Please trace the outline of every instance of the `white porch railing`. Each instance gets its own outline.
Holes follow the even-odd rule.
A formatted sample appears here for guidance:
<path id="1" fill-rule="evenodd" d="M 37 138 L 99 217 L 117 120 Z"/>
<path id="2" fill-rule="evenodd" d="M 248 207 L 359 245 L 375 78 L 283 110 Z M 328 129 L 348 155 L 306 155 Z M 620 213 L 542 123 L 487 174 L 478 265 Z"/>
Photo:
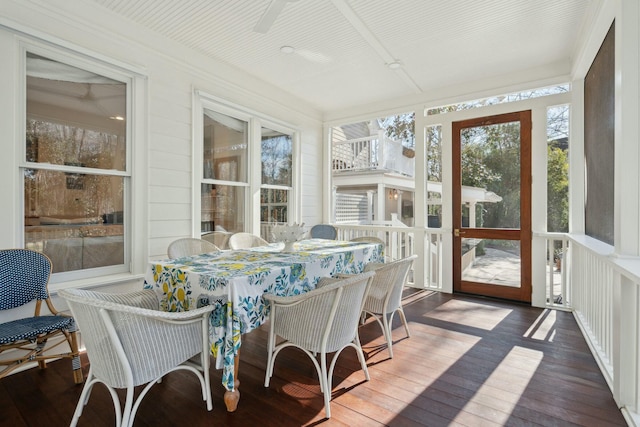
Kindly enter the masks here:
<path id="1" fill-rule="evenodd" d="M 385 259 L 390 260 L 402 259 L 415 253 L 415 237 L 414 229 L 403 226 L 340 224 L 333 224 L 338 232 L 338 240 L 349 240 L 356 237 L 367 236 L 377 237 L 385 242 Z M 420 288 L 436 290 L 442 290 L 443 279 L 442 274 L 443 263 L 442 250 L 443 246 L 442 238 L 443 232 L 438 229 L 428 229 L 424 234 L 424 241 L 425 254 L 424 259 L 415 262 L 409 275 L 408 285 Z M 418 276 L 417 271 L 423 271 L 422 275 Z"/>
<path id="2" fill-rule="evenodd" d="M 382 170 L 398 173 L 409 176 L 414 176 L 415 168 L 415 158 L 403 154 L 410 152 L 402 144 L 391 139 L 385 136 L 383 131 L 379 131 L 377 135 L 344 141 L 334 141 L 332 149 L 333 172 Z"/>
<path id="3" fill-rule="evenodd" d="M 639 344 L 640 318 L 640 258 L 623 258 L 614 256 L 611 247 L 588 237 L 580 236 L 571 238 L 568 254 L 571 274 L 571 284 L 570 303 L 577 321 L 623 414 L 630 425 L 640 425 L 640 392 L 638 385 L 640 374 L 640 348 Z"/>
<path id="4" fill-rule="evenodd" d="M 569 262 L 569 239 L 566 233 L 545 233 L 534 237 L 545 239 L 546 255 L 546 274 L 545 278 L 546 284 L 546 306 L 550 308 L 561 308 L 570 309 L 572 297 L 569 276 L 571 270 L 571 266 Z"/>

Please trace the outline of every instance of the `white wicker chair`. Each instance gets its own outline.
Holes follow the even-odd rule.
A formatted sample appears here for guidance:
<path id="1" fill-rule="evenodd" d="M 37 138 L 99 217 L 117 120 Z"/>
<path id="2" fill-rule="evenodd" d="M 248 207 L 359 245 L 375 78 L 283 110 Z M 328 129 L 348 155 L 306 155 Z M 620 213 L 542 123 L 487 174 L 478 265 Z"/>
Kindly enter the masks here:
<path id="1" fill-rule="evenodd" d="M 212 243 L 217 246 L 221 250 L 228 249 L 228 243 L 229 237 L 234 233 L 223 231 L 214 231 L 207 234 L 202 235 L 201 238 Z"/>
<path id="2" fill-rule="evenodd" d="M 189 311 L 176 313 L 160 311 L 157 296 L 153 290 L 145 290 L 127 294 L 110 294 L 77 289 L 60 290 L 58 294 L 67 301 L 80 329 L 90 363 L 90 370 L 80 397 L 71 423 L 72 427 L 76 425 L 96 383 L 102 383 L 109 389 L 116 411 L 116 426 L 128 427 L 132 426 L 138 407 L 150 388 L 169 372 L 182 369 L 195 373 L 201 382 L 202 397 L 206 402 L 207 410 L 212 410 L 209 370 L 210 365 L 208 335 L 209 316 L 214 306 L 207 306 Z M 122 412 L 116 389 L 126 389 L 126 400 Z M 134 386 L 146 384 L 139 394 L 134 403 Z"/>
<path id="3" fill-rule="evenodd" d="M 219 247 L 209 241 L 196 238 L 182 238 L 171 242 L 167 250 L 169 258 L 174 259 L 194 255 L 220 251 Z"/>
<path id="4" fill-rule="evenodd" d="M 295 296 L 283 297 L 265 294 L 265 299 L 271 304 L 270 327 L 268 346 L 268 358 L 265 379 L 265 387 L 268 387 L 272 376 L 276 357 L 281 350 L 290 346 L 302 349 L 312 360 L 318 373 L 322 393 L 323 391 L 326 417 L 330 419 L 330 404 L 332 385 L 332 376 L 336 360 L 345 347 L 353 347 L 356 351 L 367 381 L 370 378 L 358 336 L 358 324 L 362 307 L 374 273 L 370 272 L 343 279 L 322 279 L 314 290 Z M 327 353 L 335 352 L 328 371 L 327 370 Z M 276 336 L 285 340 L 276 345 Z M 316 357 L 317 353 L 320 357 L 320 365 Z"/>
<path id="5" fill-rule="evenodd" d="M 245 249 L 262 246 L 268 245 L 267 241 L 256 235 L 250 233 L 244 232 L 239 232 L 233 234 L 229 239 L 228 244 L 231 249 Z"/>
<path id="6" fill-rule="evenodd" d="M 361 237 L 357 237 L 350 239 L 350 241 L 355 242 L 359 242 L 376 243 L 380 244 L 385 245 L 385 242 L 381 239 L 377 237 L 373 236 L 359 236 Z"/>
<path id="7" fill-rule="evenodd" d="M 372 315 L 381 327 L 388 346 L 390 358 L 393 358 L 391 331 L 391 326 L 395 312 L 398 312 L 405 329 L 407 336 L 410 337 L 410 333 L 404 312 L 402 306 L 402 291 L 409 271 L 413 262 L 418 257 L 415 254 L 406 258 L 387 263 L 370 263 L 366 265 L 364 271 L 375 271 L 376 274 L 372 281 L 371 288 L 365 300 L 363 315 L 367 313 Z"/>

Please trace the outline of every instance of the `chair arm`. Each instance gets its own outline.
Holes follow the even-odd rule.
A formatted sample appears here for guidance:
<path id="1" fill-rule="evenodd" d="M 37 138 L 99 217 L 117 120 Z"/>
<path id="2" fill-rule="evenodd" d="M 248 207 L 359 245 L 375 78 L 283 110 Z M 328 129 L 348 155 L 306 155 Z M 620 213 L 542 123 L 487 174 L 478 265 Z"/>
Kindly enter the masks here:
<path id="1" fill-rule="evenodd" d="M 158 310 L 159 306 L 158 300 L 155 291 L 148 289 L 128 293 L 120 294 L 100 293 L 99 299 L 129 306 L 149 309 L 154 310 Z M 93 294 L 92 297 L 98 297 L 98 295 Z"/>
<path id="2" fill-rule="evenodd" d="M 209 313 L 213 310 L 215 306 L 206 306 L 192 311 L 172 313 L 123 306 L 103 311 L 103 316 L 109 318 L 113 325 L 124 352 L 134 374 L 134 385 L 146 383 L 169 371 L 179 364 L 184 362 L 203 352 L 208 353 L 208 344 L 206 338 Z"/>
<path id="3" fill-rule="evenodd" d="M 293 305 L 298 304 L 313 297 L 324 293 L 329 292 L 335 288 L 340 286 L 341 279 L 336 281 L 325 286 L 320 287 L 307 292 L 295 295 L 287 296 L 280 296 L 268 293 L 263 294 L 263 298 L 273 304 L 284 306 L 289 305 Z"/>
<path id="4" fill-rule="evenodd" d="M 205 306 L 192 310 L 180 312 L 167 312 L 163 311 L 117 304 L 111 304 L 107 302 L 104 306 L 106 309 L 125 313 L 129 313 L 144 317 L 160 320 L 171 321 L 189 321 L 200 317 L 213 311 L 215 307 L 212 305 Z"/>
<path id="5" fill-rule="evenodd" d="M 374 271 L 389 264 L 382 263 L 372 262 L 366 265 L 364 271 Z"/>
<path id="6" fill-rule="evenodd" d="M 374 271 L 366 273 L 362 273 L 355 275 L 349 275 L 347 277 L 339 279 L 335 278 L 322 278 L 321 281 L 326 282 L 330 282 L 308 292 L 296 295 L 288 296 L 279 296 L 268 293 L 263 294 L 263 298 L 268 301 L 280 305 L 288 305 L 295 304 L 323 293 L 329 292 L 338 287 L 342 286 L 345 280 L 357 280 L 371 277 L 375 275 Z"/>

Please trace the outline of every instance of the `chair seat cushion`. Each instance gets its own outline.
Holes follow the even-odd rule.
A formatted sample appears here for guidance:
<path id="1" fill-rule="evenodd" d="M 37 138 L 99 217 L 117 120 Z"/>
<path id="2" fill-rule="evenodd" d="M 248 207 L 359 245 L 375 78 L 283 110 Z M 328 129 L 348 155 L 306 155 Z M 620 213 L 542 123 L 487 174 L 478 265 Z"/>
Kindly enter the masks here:
<path id="1" fill-rule="evenodd" d="M 34 340 L 38 337 L 36 336 L 60 329 L 75 330 L 75 326 L 74 319 L 70 317 L 47 315 L 49 316 L 38 316 L 20 319 L 0 324 L 0 344 L 7 344 L 22 340 Z"/>

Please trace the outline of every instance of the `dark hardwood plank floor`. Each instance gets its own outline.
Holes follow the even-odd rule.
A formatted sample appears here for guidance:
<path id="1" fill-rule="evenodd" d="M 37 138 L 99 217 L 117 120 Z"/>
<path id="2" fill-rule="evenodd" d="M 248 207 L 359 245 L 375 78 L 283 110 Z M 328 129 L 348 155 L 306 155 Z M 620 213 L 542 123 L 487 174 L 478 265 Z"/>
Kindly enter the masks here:
<path id="1" fill-rule="evenodd" d="M 340 356 L 333 379 L 332 419 L 324 419 L 323 400 L 312 364 L 300 351 L 289 349 L 279 354 L 270 387 L 264 388 L 267 331 L 265 327 L 243 336 L 240 367 L 241 399 L 237 412 L 228 413 L 224 405 L 220 371 L 211 370 L 214 410 L 208 413 L 200 397 L 199 385 L 192 373 L 171 373 L 145 397 L 136 418 L 135 426 L 310 426 L 314 425 L 349 426 L 620 426 L 626 425 L 571 313 L 543 310 L 507 302 L 407 289 L 405 293 L 405 310 L 410 324 L 412 337 L 407 339 L 396 315 L 394 323 L 394 358 L 390 360 L 378 326 L 371 318 L 361 328 L 360 334 L 372 381 L 365 381 L 354 351 L 348 348 Z M 43 370 L 33 369 L 13 375 L 0 381 L 0 426 L 65 426 L 69 424 L 82 387 L 74 385 L 69 361 L 56 361 Z M 80 419 L 79 426 L 113 426 L 115 419 L 111 399 L 104 387 L 97 385 Z M 83 357 L 83 371 L 88 372 L 88 359 Z"/>

